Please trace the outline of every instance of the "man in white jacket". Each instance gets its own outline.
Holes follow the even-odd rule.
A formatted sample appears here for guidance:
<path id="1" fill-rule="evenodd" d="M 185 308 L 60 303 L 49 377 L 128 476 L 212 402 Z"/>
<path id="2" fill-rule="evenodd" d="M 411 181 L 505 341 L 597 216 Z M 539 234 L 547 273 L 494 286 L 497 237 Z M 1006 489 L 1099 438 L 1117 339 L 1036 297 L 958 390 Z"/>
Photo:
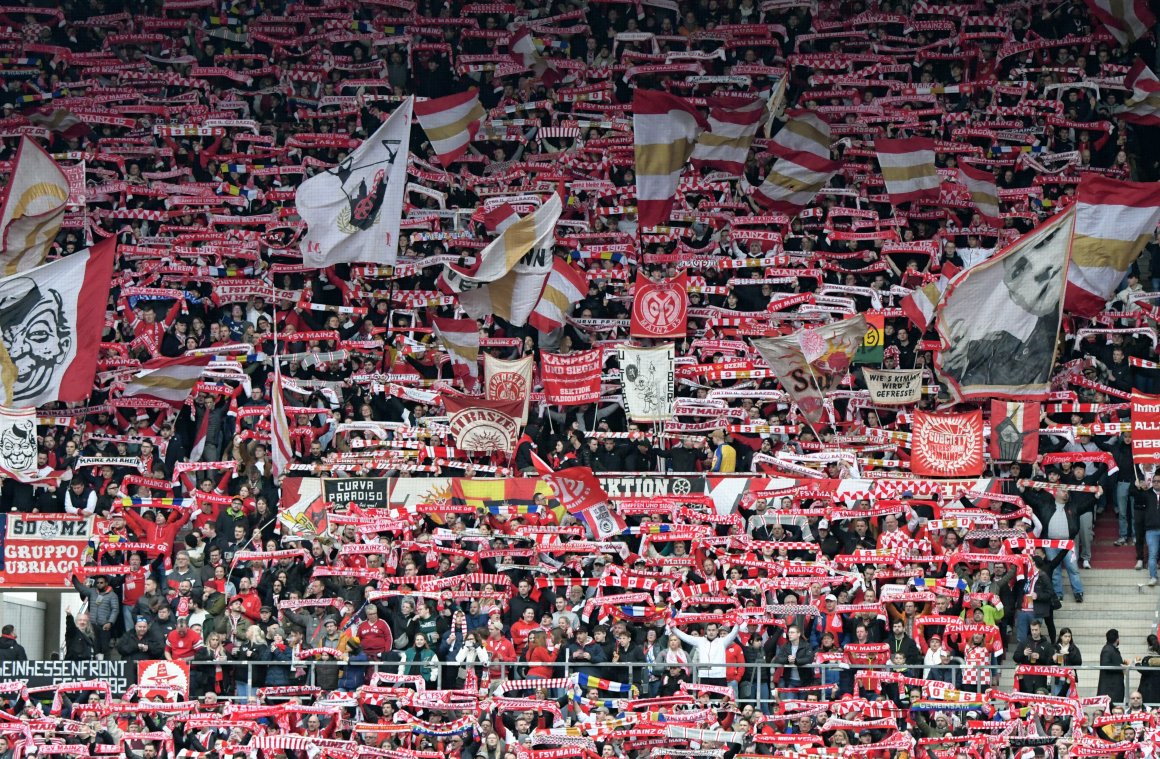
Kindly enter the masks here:
<path id="1" fill-rule="evenodd" d="M 671 628 L 671 632 L 683 642 L 696 650 L 699 664 L 699 682 L 703 684 L 723 686 L 727 686 L 726 671 L 726 651 L 736 638 L 741 626 L 736 624 L 729 633 L 720 636 L 720 626 L 716 623 L 710 622 L 705 627 L 704 636 L 687 634 L 677 628 Z"/>

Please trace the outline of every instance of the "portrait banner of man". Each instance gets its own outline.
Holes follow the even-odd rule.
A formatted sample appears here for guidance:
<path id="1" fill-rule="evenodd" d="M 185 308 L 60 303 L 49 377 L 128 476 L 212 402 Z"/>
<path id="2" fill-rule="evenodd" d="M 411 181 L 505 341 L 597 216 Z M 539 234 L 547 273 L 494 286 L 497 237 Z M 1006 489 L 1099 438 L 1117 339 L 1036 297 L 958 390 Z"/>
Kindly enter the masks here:
<path id="1" fill-rule="evenodd" d="M 936 326 L 944 348 L 935 355 L 935 368 L 956 401 L 995 397 L 1016 400 L 1042 400 L 1047 396 L 1061 317 L 1075 218 L 1075 209 L 1069 209 L 1028 233 L 989 260 L 964 272 L 949 284 L 937 311 Z"/>
<path id="2" fill-rule="evenodd" d="M 0 473 L 15 475 L 26 474 L 35 470 L 37 461 L 36 412 L 34 408 L 9 408 L 0 406 Z"/>
<path id="3" fill-rule="evenodd" d="M 11 406 L 38 406 L 55 401 L 82 402 L 92 391 L 111 280 L 116 246 L 116 238 L 110 238 L 89 249 L 0 280 L 0 404 Z"/>

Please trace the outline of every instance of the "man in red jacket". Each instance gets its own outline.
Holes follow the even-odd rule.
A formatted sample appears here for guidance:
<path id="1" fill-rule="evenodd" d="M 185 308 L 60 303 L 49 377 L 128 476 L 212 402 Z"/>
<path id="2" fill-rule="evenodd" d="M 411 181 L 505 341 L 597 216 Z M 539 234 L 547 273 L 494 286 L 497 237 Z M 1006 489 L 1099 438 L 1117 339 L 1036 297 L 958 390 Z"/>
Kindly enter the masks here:
<path id="1" fill-rule="evenodd" d="M 166 555 L 172 555 L 177 534 L 189 519 L 191 514 L 190 510 L 183 508 L 174 508 L 166 519 L 164 510 L 158 508 L 153 514 L 154 518 L 150 520 L 128 508 L 124 512 L 124 517 L 129 527 L 137 536 L 140 541 L 166 545 Z"/>
<path id="2" fill-rule="evenodd" d="M 387 622 L 379 617 L 378 607 L 373 603 L 369 603 L 365 610 L 366 620 L 357 627 L 357 634 L 364 652 L 371 659 L 380 659 L 382 654 L 389 652 L 393 646 L 393 635 Z"/>

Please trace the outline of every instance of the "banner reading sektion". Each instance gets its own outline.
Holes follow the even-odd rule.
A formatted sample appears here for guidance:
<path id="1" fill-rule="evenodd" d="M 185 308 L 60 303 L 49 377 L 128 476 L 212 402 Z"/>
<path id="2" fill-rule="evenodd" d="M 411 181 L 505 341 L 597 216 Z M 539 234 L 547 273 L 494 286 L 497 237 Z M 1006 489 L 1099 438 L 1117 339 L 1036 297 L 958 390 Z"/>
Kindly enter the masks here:
<path id="1" fill-rule="evenodd" d="M 1160 465 L 1160 395 L 1145 394 L 1134 390 L 1131 400 L 1132 457 L 1135 465 Z"/>
<path id="2" fill-rule="evenodd" d="M 870 396 L 871 402 L 877 405 L 900 405 L 917 403 L 921 400 L 922 382 L 922 372 L 918 370 L 880 370 L 864 369 L 864 377 Z"/>
<path id="3" fill-rule="evenodd" d="M 389 478 L 356 477 L 352 478 L 322 478 L 322 498 L 325 503 L 338 507 L 346 507 L 353 505 L 363 509 L 382 508 L 387 506 L 389 495 Z"/>
<path id="4" fill-rule="evenodd" d="M 92 517 L 55 514 L 27 514 L 11 513 L 0 515 L 0 589 L 9 590 L 23 588 L 62 588 L 70 586 L 70 576 L 80 568 L 89 539 L 92 535 Z"/>
<path id="5" fill-rule="evenodd" d="M 983 468 L 983 422 L 981 409 L 965 413 L 934 414 L 915 410 L 913 420 L 911 445 L 912 449 L 911 471 L 915 476 L 950 477 L 971 477 L 981 475 Z"/>
<path id="6" fill-rule="evenodd" d="M 602 351 L 597 349 L 563 355 L 542 353 L 542 368 L 545 399 L 548 404 L 564 406 L 581 405 L 598 402 L 600 398 L 601 368 Z"/>

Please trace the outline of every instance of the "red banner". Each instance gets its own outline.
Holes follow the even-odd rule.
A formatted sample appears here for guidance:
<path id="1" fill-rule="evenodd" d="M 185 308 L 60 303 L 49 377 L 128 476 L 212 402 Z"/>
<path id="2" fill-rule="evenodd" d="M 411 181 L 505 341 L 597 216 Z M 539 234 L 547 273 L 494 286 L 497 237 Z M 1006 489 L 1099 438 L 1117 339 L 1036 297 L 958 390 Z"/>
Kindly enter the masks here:
<path id="1" fill-rule="evenodd" d="M 189 663 L 182 661 L 150 660 L 137 662 L 138 693 L 141 698 L 150 700 L 158 698 L 165 700 L 183 702 L 189 698 Z"/>
<path id="2" fill-rule="evenodd" d="M 683 272 L 672 279 L 653 283 L 638 271 L 631 317 L 630 336 L 637 337 L 660 339 L 685 337 L 687 330 L 687 274 Z"/>
<path id="3" fill-rule="evenodd" d="M 497 401 L 454 393 L 445 393 L 443 397 L 444 406 L 450 417 L 448 423 L 455 440 L 456 447 L 466 451 L 512 451 L 519 434 L 524 399 Z"/>
<path id="4" fill-rule="evenodd" d="M 584 467 L 571 467 L 544 477 L 557 493 L 561 504 L 569 513 L 586 524 L 594 537 L 600 539 L 621 534 L 627 525 L 620 516 L 608 508 L 609 497 L 590 468 Z"/>
<path id="5" fill-rule="evenodd" d="M 911 444 L 912 450 L 911 471 L 918 476 L 949 477 L 971 477 L 980 475 L 983 470 L 983 419 L 981 409 L 970 412 L 958 414 L 935 414 L 918 411 L 914 412 Z"/>
<path id="6" fill-rule="evenodd" d="M 1138 465 L 1160 465 L 1160 395 L 1145 394 L 1134 390 L 1131 397 L 1131 422 L 1133 462 Z"/>
<path id="7" fill-rule="evenodd" d="M 598 402 L 600 398 L 602 351 L 596 349 L 564 355 L 542 353 L 542 369 L 545 399 L 548 404 L 564 406 L 581 405 Z"/>
<path id="8" fill-rule="evenodd" d="M 79 572 L 92 531 L 92 517 L 57 514 L 29 514 L 9 513 L 0 517 L 0 589 L 39 588 L 69 588 L 71 575 Z"/>
<path id="9" fill-rule="evenodd" d="M 991 434 L 989 442 L 989 453 L 993 461 L 1035 462 L 1038 455 L 1038 431 L 1041 407 L 1039 402 L 1028 402 L 1024 403 L 998 400 L 992 400 L 990 411 Z"/>

